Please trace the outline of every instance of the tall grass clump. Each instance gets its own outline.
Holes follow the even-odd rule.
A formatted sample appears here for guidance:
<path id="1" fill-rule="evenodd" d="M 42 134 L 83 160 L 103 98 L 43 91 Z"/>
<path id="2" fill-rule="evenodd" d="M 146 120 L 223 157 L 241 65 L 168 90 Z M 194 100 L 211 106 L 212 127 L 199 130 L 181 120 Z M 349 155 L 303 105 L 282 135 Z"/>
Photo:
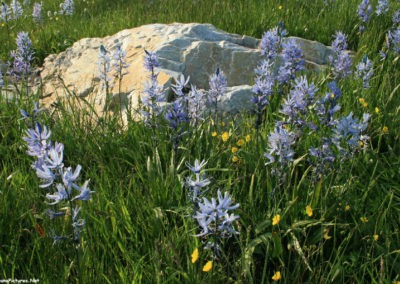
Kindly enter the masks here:
<path id="1" fill-rule="evenodd" d="M 306 1 L 178 1 L 174 0 L 154 1 L 37 1 L 2 1 L 0 15 L 0 60 L 0 279 L 24 280 L 36 279 L 45 283 L 268 283 L 400 283 L 400 184 L 399 113 L 400 71 L 399 1 L 334 0 Z M 227 84 L 222 69 L 210 75 L 209 90 L 200 90 L 190 83 L 191 78 L 182 76 L 172 85 L 175 101 L 165 105 L 165 91 L 157 82 L 157 52 L 146 49 L 144 72 L 149 72 L 148 81 L 142 92 L 140 108 L 134 110 L 143 118 L 137 122 L 128 115 L 126 125 L 122 128 L 120 118 L 109 115 L 109 96 L 101 119 L 89 109 L 72 108 L 68 101 L 43 108 L 41 90 L 33 91 L 32 81 L 46 56 L 63 50 L 82 37 L 107 35 L 123 29 L 154 22 L 209 22 L 224 30 L 261 38 L 262 59 L 254 72 L 252 110 L 247 113 L 221 115 L 218 109 Z M 319 41 L 332 46 L 333 52 L 326 70 L 317 74 L 305 71 L 303 54 L 295 39 L 286 40 L 288 34 Z M 108 51 L 103 45 L 99 51 L 99 67 L 102 82 L 108 96 L 112 73 L 121 82 L 127 66 L 125 51 L 120 47 Z M 279 53 L 282 66 L 273 72 Z"/>

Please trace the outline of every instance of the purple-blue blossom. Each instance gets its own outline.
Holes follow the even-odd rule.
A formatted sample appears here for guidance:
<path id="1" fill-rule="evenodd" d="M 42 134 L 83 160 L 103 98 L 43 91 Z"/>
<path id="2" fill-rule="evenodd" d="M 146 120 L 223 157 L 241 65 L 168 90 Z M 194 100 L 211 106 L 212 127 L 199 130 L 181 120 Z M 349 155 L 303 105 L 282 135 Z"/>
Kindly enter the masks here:
<path id="1" fill-rule="evenodd" d="M 332 81 L 327 84 L 329 91 L 317 102 L 316 107 L 317 114 L 320 120 L 320 123 L 325 126 L 332 127 L 336 122 L 334 118 L 334 114 L 340 110 L 341 108 L 338 101 L 342 95 L 342 93 L 340 89 L 337 85 L 336 81 Z"/>
<path id="2" fill-rule="evenodd" d="M 273 73 L 273 66 L 274 62 L 270 60 L 262 60 L 255 70 L 256 75 L 257 75 L 255 79 L 255 83 L 252 90 L 254 94 L 251 98 L 251 102 L 255 105 L 255 110 L 258 115 L 262 113 L 269 102 L 269 97 L 272 95 L 275 84 L 275 77 Z"/>
<path id="3" fill-rule="evenodd" d="M 277 125 L 274 130 L 274 131 L 269 134 L 268 139 L 268 145 L 267 152 L 263 154 L 269 161 L 265 164 L 270 164 L 277 161 L 281 166 L 285 166 L 288 162 L 292 161 L 295 154 L 294 150 L 292 148 L 295 142 L 295 134 L 285 129 L 282 123 L 277 123 Z"/>
<path id="4" fill-rule="evenodd" d="M 2 20 L 6 23 L 10 20 L 11 16 L 10 18 L 12 11 L 11 13 L 11 9 L 6 3 L 2 2 L 1 9 L 1 13 L 0 15 Z"/>
<path id="5" fill-rule="evenodd" d="M 10 74 L 18 79 L 25 78 L 30 74 L 31 70 L 31 63 L 34 57 L 34 54 L 32 46 L 32 42 L 29 37 L 27 32 L 19 32 L 16 39 L 17 49 L 11 52 L 11 57 L 13 58 L 13 62 L 11 66 Z"/>
<path id="6" fill-rule="evenodd" d="M 155 53 L 145 50 L 144 63 L 144 68 L 148 71 L 153 73 L 154 75 L 154 69 L 160 66 L 158 59 L 158 57 Z"/>
<path id="7" fill-rule="evenodd" d="M 214 197 L 210 200 L 203 196 L 203 202 L 198 202 L 199 211 L 192 217 L 197 220 L 201 228 L 201 232 L 195 236 L 203 236 L 210 235 L 215 237 L 219 237 L 226 238 L 238 233 L 233 227 L 233 222 L 239 218 L 239 216 L 233 215 L 229 215 L 228 211 L 236 209 L 239 207 L 239 204 L 232 205 L 232 199 L 226 191 L 223 196 L 220 191 L 219 189 L 217 193 L 218 197 L 218 202 Z"/>
<path id="8" fill-rule="evenodd" d="M 78 200 L 89 200 L 91 199 L 91 195 L 96 191 L 91 191 L 88 187 L 89 180 L 87 180 L 83 183 L 85 184 L 81 187 L 80 187 L 75 184 L 73 184 L 73 187 L 79 191 L 81 192 L 76 196 L 71 199 L 71 201 Z"/>
<path id="9" fill-rule="evenodd" d="M 395 29 L 389 31 L 387 35 L 389 44 L 389 47 L 395 51 L 396 53 L 400 54 L 400 26 Z"/>
<path id="10" fill-rule="evenodd" d="M 193 84 L 191 87 L 191 91 L 189 92 L 187 96 L 188 112 L 188 116 L 190 120 L 192 125 L 196 125 L 199 121 L 203 121 L 206 109 L 206 97 L 204 93 L 196 88 Z"/>
<path id="11" fill-rule="evenodd" d="M 275 27 L 271 29 L 264 33 L 261 39 L 260 47 L 261 51 L 261 55 L 266 56 L 266 58 L 270 60 L 274 60 L 278 54 L 280 46 L 281 37 L 278 33 L 278 27 Z"/>
<path id="12" fill-rule="evenodd" d="M 38 24 L 42 22 L 42 3 L 35 2 L 33 6 L 33 11 L 32 15 L 34 22 L 38 23 Z"/>
<path id="13" fill-rule="evenodd" d="M 181 124 L 182 123 L 188 121 L 187 112 L 184 105 L 184 100 L 178 99 L 171 103 L 167 109 L 165 116 L 166 120 L 170 123 L 170 127 L 176 130 Z"/>
<path id="14" fill-rule="evenodd" d="M 373 9 L 371 5 L 369 0 L 362 0 L 358 7 L 358 13 L 359 17 L 363 23 L 367 23 L 370 19 Z"/>
<path id="15" fill-rule="evenodd" d="M 302 51 L 300 47 L 297 43 L 295 39 L 289 39 L 281 44 L 283 49 L 282 52 L 283 64 L 279 69 L 277 78 L 280 83 L 283 84 L 287 83 L 290 80 L 295 78 L 297 72 L 305 69 L 305 60 L 303 59 L 303 55 Z"/>
<path id="16" fill-rule="evenodd" d="M 332 50 L 335 51 L 333 55 L 329 56 L 329 60 L 331 64 L 332 72 L 335 79 L 342 79 L 352 74 L 352 60 L 349 53 L 345 50 L 347 47 L 347 40 L 346 35 L 339 31 L 335 33 L 333 42 L 332 43 Z"/>
<path id="17" fill-rule="evenodd" d="M 103 45 L 100 45 L 99 51 L 98 70 L 99 68 L 100 78 L 102 83 L 102 89 L 106 88 L 108 92 L 108 89 L 111 79 L 109 76 L 111 69 L 111 59 L 109 53 Z"/>
<path id="18" fill-rule="evenodd" d="M 56 192 L 53 194 L 46 194 L 46 198 L 54 201 L 47 204 L 51 205 L 55 205 L 64 200 L 69 200 L 71 195 L 71 193 L 70 191 L 65 189 L 65 187 L 61 184 L 56 184 L 56 186 L 57 192 Z"/>
<path id="19" fill-rule="evenodd" d="M 371 60 L 366 56 L 364 56 L 361 61 L 361 62 L 358 63 L 356 67 L 356 73 L 355 73 L 358 78 L 362 78 L 363 84 L 363 88 L 365 89 L 369 89 L 370 87 L 370 80 L 374 73 L 373 68 L 373 64 Z"/>
<path id="20" fill-rule="evenodd" d="M 376 8 L 376 14 L 378 15 L 387 14 L 389 11 L 389 4 L 388 0 L 378 0 L 378 4 Z"/>
<path id="21" fill-rule="evenodd" d="M 74 4 L 74 0 L 65 0 L 64 2 L 60 4 L 60 14 L 65 15 L 73 15 L 74 9 L 75 8 Z"/>
<path id="22" fill-rule="evenodd" d="M 112 65 L 113 69 L 115 72 L 114 76 L 118 78 L 120 81 L 127 73 L 128 75 L 127 69 L 130 65 L 127 63 L 125 50 L 123 49 L 122 48 L 121 44 L 118 44 L 115 49 L 112 58 L 113 56 L 113 61 Z"/>
<path id="23" fill-rule="evenodd" d="M 393 14 L 392 21 L 395 26 L 396 24 L 400 24 L 400 9 L 399 9 Z"/>
<path id="24" fill-rule="evenodd" d="M 204 160 L 200 162 L 196 159 L 193 166 L 186 162 L 186 165 L 193 174 L 195 174 L 195 180 L 191 177 L 187 177 L 185 183 L 185 185 L 188 189 L 188 195 L 189 199 L 193 202 L 198 202 L 199 200 L 199 195 L 200 197 L 204 193 L 206 188 L 211 182 L 206 176 L 204 172 L 202 174 L 203 167 L 208 163 Z"/>
<path id="25" fill-rule="evenodd" d="M 208 94 L 208 102 L 213 106 L 217 108 L 218 101 L 219 101 L 221 97 L 225 94 L 227 86 L 227 79 L 222 71 L 218 68 L 217 68 L 216 72 L 212 75 L 209 81 L 209 84 L 210 88 Z"/>
<path id="26" fill-rule="evenodd" d="M 308 108 L 314 101 L 315 94 L 318 89 L 317 89 L 313 83 L 309 84 L 305 76 L 299 77 L 301 78 L 296 78 L 293 84 L 293 88 L 290 92 L 288 96 L 284 101 L 280 112 L 285 115 L 286 122 L 296 125 L 303 126 L 307 123 L 302 117 L 308 113 Z"/>
<path id="27" fill-rule="evenodd" d="M 44 188 L 55 188 L 55 193 L 46 193 L 46 198 L 49 200 L 48 205 L 55 205 L 61 202 L 68 205 L 72 210 L 72 202 L 76 200 L 89 200 L 94 192 L 88 188 L 88 184 L 89 180 L 85 181 L 84 186 L 79 186 L 75 183 L 79 177 L 81 167 L 79 164 L 74 170 L 70 167 L 65 168 L 63 163 L 64 155 L 64 145 L 57 142 L 53 144 L 50 140 L 51 132 L 46 126 L 42 126 L 37 120 L 38 116 L 42 109 L 40 108 L 38 103 L 35 103 L 32 113 L 28 113 L 26 110 L 21 110 L 22 119 L 25 120 L 27 125 L 31 124 L 35 127 L 25 130 L 26 136 L 22 139 L 26 141 L 28 149 L 27 153 L 37 159 L 32 166 L 41 182 L 39 187 Z M 85 220 L 77 218 L 80 207 L 76 207 L 73 211 L 72 226 L 74 230 L 74 240 L 78 241 L 81 232 L 85 224 Z M 58 212 L 50 209 L 46 211 L 50 219 L 65 215 L 67 212 Z M 66 237 L 54 235 L 55 243 L 68 238 Z M 73 197 L 73 189 L 80 193 Z"/>
<path id="28" fill-rule="evenodd" d="M 22 6 L 19 1 L 15 0 L 12 0 L 11 5 L 10 3 L 11 10 L 12 8 L 13 19 L 17 19 L 21 17 L 23 14 L 23 10 Z"/>
<path id="29" fill-rule="evenodd" d="M 343 143 L 347 144 L 348 148 L 349 146 L 351 150 L 353 150 L 359 147 L 360 140 L 364 145 L 369 137 L 361 134 L 366 130 L 370 116 L 371 115 L 363 113 L 363 118 L 361 122 L 353 118 L 353 113 L 351 112 L 347 117 L 343 117 L 337 121 L 333 129 L 332 141 L 336 146 L 342 153 L 347 153 Z"/>

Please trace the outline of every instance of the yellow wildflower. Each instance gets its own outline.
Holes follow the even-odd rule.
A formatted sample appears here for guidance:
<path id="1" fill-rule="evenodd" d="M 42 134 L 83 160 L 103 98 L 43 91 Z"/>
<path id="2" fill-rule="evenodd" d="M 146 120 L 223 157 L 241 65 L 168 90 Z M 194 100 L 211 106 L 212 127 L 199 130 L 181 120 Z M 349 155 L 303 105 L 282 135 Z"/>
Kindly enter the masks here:
<path id="1" fill-rule="evenodd" d="M 365 99 L 363 98 L 359 98 L 359 102 L 362 106 L 365 102 Z"/>
<path id="2" fill-rule="evenodd" d="M 381 110 L 377 107 L 375 107 L 375 113 L 377 113 L 377 115 L 380 111 Z"/>
<path id="3" fill-rule="evenodd" d="M 310 218 L 313 214 L 313 210 L 310 205 L 307 205 L 306 208 L 306 213 Z"/>
<path id="4" fill-rule="evenodd" d="M 345 211 L 349 211 L 350 209 L 350 205 L 346 205 L 345 207 Z"/>
<path id="5" fill-rule="evenodd" d="M 244 139 L 239 139 L 236 144 L 238 145 L 236 146 L 240 146 L 239 147 L 244 145 L 245 143 Z"/>
<path id="6" fill-rule="evenodd" d="M 279 281 L 281 279 L 281 275 L 280 271 L 276 271 L 274 275 L 272 276 L 272 280 L 275 281 Z"/>
<path id="7" fill-rule="evenodd" d="M 382 129 L 382 133 L 385 134 L 387 134 L 389 130 L 387 126 L 384 126 Z"/>
<path id="8" fill-rule="evenodd" d="M 251 140 L 251 136 L 249 135 L 248 134 L 245 138 L 246 142 L 249 142 Z"/>
<path id="9" fill-rule="evenodd" d="M 278 224 L 279 224 L 281 218 L 279 217 L 282 217 L 278 214 L 274 216 L 272 220 L 272 225 L 274 226 Z"/>
<path id="10" fill-rule="evenodd" d="M 283 6 L 282 8 L 282 5 L 279 5 L 278 9 L 281 10 L 282 10 Z"/>
<path id="11" fill-rule="evenodd" d="M 213 264 L 212 261 L 208 261 L 203 267 L 203 270 L 201 271 L 205 272 L 209 272 L 212 268 Z"/>
<path id="12" fill-rule="evenodd" d="M 368 218 L 366 217 L 361 217 L 360 219 L 363 223 L 367 223 L 368 222 Z"/>
<path id="13" fill-rule="evenodd" d="M 324 229 L 324 234 L 323 238 L 326 240 L 332 239 L 331 238 L 331 236 L 329 236 L 329 229 L 325 228 L 327 229 Z"/>
<path id="14" fill-rule="evenodd" d="M 233 152 L 231 153 L 235 153 L 239 150 L 238 149 L 237 147 L 232 147 L 231 151 Z"/>
<path id="15" fill-rule="evenodd" d="M 362 148 L 364 146 L 364 142 L 360 140 L 358 143 L 360 148 Z"/>
<path id="16" fill-rule="evenodd" d="M 232 157 L 232 162 L 234 162 L 234 163 L 239 161 L 238 155 L 237 157 L 236 155 Z"/>
<path id="17" fill-rule="evenodd" d="M 335 98 L 335 94 L 333 92 L 331 95 L 332 100 L 333 99 Z"/>
<path id="18" fill-rule="evenodd" d="M 223 142 L 226 142 L 227 141 L 229 137 L 229 133 L 228 132 L 224 132 L 221 136 Z"/>
<path id="19" fill-rule="evenodd" d="M 199 256 L 199 252 L 197 247 L 193 252 L 191 256 L 191 260 L 193 264 L 194 263 L 198 260 Z"/>
<path id="20" fill-rule="evenodd" d="M 373 237 L 374 241 L 378 241 L 379 237 L 379 235 L 378 234 L 374 234 Z"/>
<path id="21" fill-rule="evenodd" d="M 212 133 L 212 137 L 216 137 L 217 136 L 217 132 L 215 131 L 213 132 Z"/>

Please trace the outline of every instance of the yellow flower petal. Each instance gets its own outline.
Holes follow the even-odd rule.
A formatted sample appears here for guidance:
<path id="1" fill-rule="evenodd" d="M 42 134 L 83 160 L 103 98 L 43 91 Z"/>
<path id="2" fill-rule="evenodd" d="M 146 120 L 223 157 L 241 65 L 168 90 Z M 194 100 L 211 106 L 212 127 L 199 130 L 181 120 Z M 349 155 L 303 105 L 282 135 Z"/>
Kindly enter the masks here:
<path id="1" fill-rule="evenodd" d="M 217 136 L 217 132 L 215 131 L 213 132 L 212 133 L 212 137 L 216 137 Z"/>
<path id="2" fill-rule="evenodd" d="M 229 137 L 229 133 L 228 132 L 224 132 L 221 136 L 223 142 L 226 142 L 227 141 Z"/>
<path id="3" fill-rule="evenodd" d="M 386 126 L 385 125 L 382 129 L 382 132 L 383 134 L 387 134 L 389 131 L 388 127 Z"/>
<path id="4" fill-rule="evenodd" d="M 274 226 L 278 224 L 279 224 L 281 218 L 282 217 L 278 214 L 274 216 L 272 220 L 272 225 Z"/>
<path id="5" fill-rule="evenodd" d="M 323 238 L 326 240 L 332 239 L 331 238 L 331 236 L 329 236 L 329 229 L 324 229 L 324 234 Z"/>
<path id="6" fill-rule="evenodd" d="M 236 146 L 240 146 L 239 147 L 244 145 L 245 143 L 244 139 L 239 139 L 236 144 L 238 145 Z"/>
<path id="7" fill-rule="evenodd" d="M 310 218 L 313 214 L 313 211 L 310 205 L 307 205 L 306 208 L 306 213 Z"/>
<path id="8" fill-rule="evenodd" d="M 346 205 L 345 207 L 345 211 L 349 211 L 350 209 L 350 205 Z"/>
<path id="9" fill-rule="evenodd" d="M 281 279 L 281 275 L 280 271 L 276 271 L 274 275 L 272 276 L 272 280 L 275 281 L 279 281 Z"/>
<path id="10" fill-rule="evenodd" d="M 246 142 L 249 142 L 251 140 L 251 136 L 249 135 L 248 134 L 245 138 Z"/>
<path id="11" fill-rule="evenodd" d="M 377 115 L 380 111 L 381 110 L 377 107 L 375 107 L 375 113 L 377 113 Z"/>
<path id="12" fill-rule="evenodd" d="M 379 236 L 378 234 L 374 234 L 373 237 L 373 238 L 376 242 L 377 240 L 378 242 Z"/>
<path id="13" fill-rule="evenodd" d="M 191 260 L 193 264 L 194 263 L 198 260 L 199 256 L 199 252 L 197 247 L 193 252 L 191 256 Z"/>
<path id="14" fill-rule="evenodd" d="M 236 155 L 232 157 L 232 162 L 238 162 L 239 160 L 238 155 L 237 157 Z"/>
<path id="15" fill-rule="evenodd" d="M 231 153 L 235 153 L 239 150 L 238 149 L 237 147 L 232 147 L 231 151 L 233 152 Z"/>
<path id="16" fill-rule="evenodd" d="M 212 261 L 208 261 L 204 266 L 202 271 L 205 272 L 209 272 L 212 268 L 213 264 Z"/>
<path id="17" fill-rule="evenodd" d="M 368 222 L 368 218 L 366 217 L 361 217 L 360 219 L 363 223 L 367 223 Z"/>

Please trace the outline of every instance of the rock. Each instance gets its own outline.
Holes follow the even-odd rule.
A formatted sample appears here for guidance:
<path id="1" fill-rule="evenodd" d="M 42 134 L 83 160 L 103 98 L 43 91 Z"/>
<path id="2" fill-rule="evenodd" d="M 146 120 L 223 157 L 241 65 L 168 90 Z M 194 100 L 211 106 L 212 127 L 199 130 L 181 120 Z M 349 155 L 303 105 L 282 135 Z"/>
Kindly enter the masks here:
<path id="1" fill-rule="evenodd" d="M 43 101 L 46 106 L 58 100 L 68 99 L 77 100 L 84 99 L 93 106 L 97 113 L 101 115 L 105 108 L 105 90 L 101 86 L 100 74 L 98 69 L 99 45 L 104 45 L 106 49 L 112 53 L 118 44 L 126 51 L 129 67 L 128 74 L 123 77 L 120 87 L 115 77 L 111 83 L 111 105 L 117 106 L 122 102 L 131 102 L 133 109 L 137 106 L 144 83 L 147 79 L 149 74 L 143 67 L 144 49 L 156 52 L 159 58 L 160 66 L 155 72 L 159 72 L 159 83 L 168 88 L 180 74 L 190 77 L 190 83 L 201 89 L 208 89 L 208 80 L 218 67 L 223 71 L 227 78 L 230 91 L 223 100 L 227 111 L 232 111 L 248 107 L 247 99 L 251 94 L 251 87 L 254 77 L 254 70 L 261 58 L 259 47 L 260 40 L 252 37 L 228 33 L 218 29 L 210 24 L 199 24 L 195 23 L 187 24 L 175 23 L 171 24 L 153 24 L 122 31 L 104 38 L 87 38 L 79 40 L 71 47 L 57 55 L 51 55 L 46 58 L 41 73 L 43 85 Z M 313 70 L 322 70 L 328 61 L 328 56 L 332 53 L 331 49 L 320 43 L 297 38 L 298 42 L 302 48 L 308 67 Z"/>

